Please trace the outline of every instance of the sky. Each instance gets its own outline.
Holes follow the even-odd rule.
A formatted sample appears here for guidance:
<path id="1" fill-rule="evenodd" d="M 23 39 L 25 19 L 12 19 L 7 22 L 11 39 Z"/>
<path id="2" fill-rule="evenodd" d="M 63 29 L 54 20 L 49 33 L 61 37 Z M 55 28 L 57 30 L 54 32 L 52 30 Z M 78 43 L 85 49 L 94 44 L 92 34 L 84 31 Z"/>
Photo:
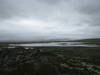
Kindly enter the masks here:
<path id="1" fill-rule="evenodd" d="M 76 39 L 93 38 L 100 38 L 100 0 L 0 0 L 0 40 L 27 40 L 46 39 Z"/>

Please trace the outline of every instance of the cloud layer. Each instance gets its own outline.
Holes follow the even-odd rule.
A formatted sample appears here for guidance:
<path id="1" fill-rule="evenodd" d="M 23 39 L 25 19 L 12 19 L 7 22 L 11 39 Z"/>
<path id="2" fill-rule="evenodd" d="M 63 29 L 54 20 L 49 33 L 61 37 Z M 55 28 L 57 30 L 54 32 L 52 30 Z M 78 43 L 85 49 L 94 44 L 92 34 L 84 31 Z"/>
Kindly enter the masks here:
<path id="1" fill-rule="evenodd" d="M 26 40 L 39 39 L 64 38 L 74 39 L 87 38 L 100 38 L 100 34 L 99 36 L 100 30 L 100 1 L 98 0 L 0 0 L 0 40 L 22 40 L 22 39 Z"/>

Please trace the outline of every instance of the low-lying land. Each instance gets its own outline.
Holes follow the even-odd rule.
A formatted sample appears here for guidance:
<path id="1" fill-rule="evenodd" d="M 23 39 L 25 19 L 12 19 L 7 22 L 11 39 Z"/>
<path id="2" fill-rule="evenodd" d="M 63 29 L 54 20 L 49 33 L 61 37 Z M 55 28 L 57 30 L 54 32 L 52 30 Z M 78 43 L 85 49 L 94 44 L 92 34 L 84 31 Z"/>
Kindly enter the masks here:
<path id="1" fill-rule="evenodd" d="M 5 48 L 1 48 L 0 53 L 0 75 L 100 75 L 100 47 L 46 47 L 30 48 L 26 49 L 23 47 L 18 47 L 11 49 Z"/>
<path id="2" fill-rule="evenodd" d="M 100 75 L 100 47 L 70 47 L 51 47 L 53 46 L 49 47 L 24 47 L 18 46 L 10 48 L 9 49 L 9 44 L 13 44 L 36 43 L 40 43 L 53 42 L 52 41 L 42 41 L 24 42 L 1 42 L 0 45 L 0 75 Z M 84 42 L 86 44 L 94 44 L 99 46 L 100 44 L 100 39 L 84 39 L 86 40 L 81 40 L 63 41 L 63 42 Z M 54 42 L 62 42 L 57 40 L 58 41 L 53 41 Z"/>

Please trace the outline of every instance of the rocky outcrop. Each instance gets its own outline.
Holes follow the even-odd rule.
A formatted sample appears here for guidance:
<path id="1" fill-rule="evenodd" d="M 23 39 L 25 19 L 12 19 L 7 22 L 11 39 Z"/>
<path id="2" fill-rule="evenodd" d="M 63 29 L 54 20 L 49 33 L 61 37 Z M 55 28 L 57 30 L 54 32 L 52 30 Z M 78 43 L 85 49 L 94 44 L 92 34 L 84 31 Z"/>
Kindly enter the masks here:
<path id="1" fill-rule="evenodd" d="M 58 52 L 58 54 L 56 50 L 56 52 L 41 50 L 37 48 L 28 48 L 18 47 L 16 48 L 2 48 L 0 51 L 0 75 L 100 75 L 100 66 L 95 65 L 79 60 L 76 59 L 71 57 L 66 56 L 62 53 L 66 53 L 64 52 Z"/>
<path id="2" fill-rule="evenodd" d="M 6 67 L 12 63 L 15 62 L 21 62 L 30 63 L 34 63 L 36 60 L 33 58 L 37 57 L 40 52 L 39 51 L 37 48 L 32 49 L 28 48 L 30 49 L 18 48 L 10 49 L 4 48 L 6 49 L 2 49 L 0 52 L 0 67 Z"/>

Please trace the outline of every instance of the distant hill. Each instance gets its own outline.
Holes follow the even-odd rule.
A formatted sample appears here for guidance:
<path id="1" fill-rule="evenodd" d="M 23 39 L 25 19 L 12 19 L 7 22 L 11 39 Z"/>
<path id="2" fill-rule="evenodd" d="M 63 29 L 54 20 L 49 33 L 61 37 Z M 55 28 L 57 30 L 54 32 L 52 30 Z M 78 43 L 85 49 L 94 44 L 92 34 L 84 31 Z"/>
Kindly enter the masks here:
<path id="1" fill-rule="evenodd" d="M 85 42 L 100 42 L 100 38 L 94 38 L 92 39 L 87 39 L 75 40 L 73 41 Z"/>
<path id="2" fill-rule="evenodd" d="M 22 43 L 26 43 L 39 42 L 100 42 L 100 38 L 92 38 L 90 39 L 48 39 L 36 40 L 0 40 L 0 42 L 3 42 L 8 43 L 6 42 L 10 43 L 8 42 L 12 43 L 10 42 Z"/>

